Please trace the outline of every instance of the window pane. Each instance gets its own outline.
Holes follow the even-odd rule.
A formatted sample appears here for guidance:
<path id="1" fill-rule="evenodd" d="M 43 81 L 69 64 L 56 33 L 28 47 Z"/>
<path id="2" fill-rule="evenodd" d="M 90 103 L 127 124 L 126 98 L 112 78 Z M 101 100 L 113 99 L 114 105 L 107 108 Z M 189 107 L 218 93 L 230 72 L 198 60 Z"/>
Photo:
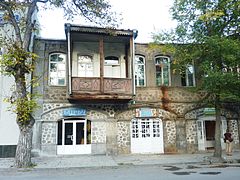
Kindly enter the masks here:
<path id="1" fill-rule="evenodd" d="M 58 85 L 63 85 L 61 86 L 65 85 L 65 79 L 63 77 L 62 79 L 58 79 Z"/>
<path id="2" fill-rule="evenodd" d="M 50 54 L 49 69 L 49 84 L 58 86 L 56 85 L 64 86 L 66 82 L 65 77 L 66 79 L 66 66 L 65 62 L 66 60 L 66 56 L 63 54 L 52 54 L 51 56 Z"/>
<path id="3" fill-rule="evenodd" d="M 65 123 L 65 132 L 64 137 L 65 135 L 64 141 L 64 145 L 73 145 L 73 123 Z"/>
<path id="4" fill-rule="evenodd" d="M 156 84 L 157 86 L 166 85 L 168 86 L 170 83 L 170 78 L 169 74 L 170 68 L 170 62 L 168 57 L 160 56 L 161 57 L 157 57 L 155 58 L 156 74 Z"/>
<path id="5" fill-rule="evenodd" d="M 81 77 L 93 77 L 93 63 L 92 58 L 91 56 L 83 55 L 79 55 L 78 58 L 78 76 Z"/>
<path id="6" fill-rule="evenodd" d="M 169 71 L 168 66 L 164 66 L 163 71 L 164 86 L 165 85 L 169 85 Z"/>
<path id="7" fill-rule="evenodd" d="M 57 62 L 58 60 L 58 55 L 56 54 L 52 55 L 51 56 L 50 61 L 53 62 Z"/>
<path id="8" fill-rule="evenodd" d="M 58 70 L 65 71 L 65 66 L 66 68 L 65 64 L 61 63 L 59 63 L 58 66 Z"/>
<path id="9" fill-rule="evenodd" d="M 186 70 L 185 68 L 185 72 L 182 72 L 181 75 L 182 82 L 182 86 L 194 86 L 194 69 L 193 65 L 187 65 Z"/>
<path id="10" fill-rule="evenodd" d="M 145 84 L 145 61 L 144 57 L 136 55 L 135 58 L 135 84 L 138 86 L 144 86 Z"/>
<path id="11" fill-rule="evenodd" d="M 160 70 L 162 70 L 160 66 L 156 66 L 156 83 L 158 86 L 162 85 L 162 71 Z"/>
<path id="12" fill-rule="evenodd" d="M 57 72 L 57 64 L 55 63 L 51 63 L 50 66 L 50 72 Z"/>
<path id="13" fill-rule="evenodd" d="M 78 123 L 76 123 L 76 144 L 85 144 L 84 139 L 84 123 L 82 122 Z"/>

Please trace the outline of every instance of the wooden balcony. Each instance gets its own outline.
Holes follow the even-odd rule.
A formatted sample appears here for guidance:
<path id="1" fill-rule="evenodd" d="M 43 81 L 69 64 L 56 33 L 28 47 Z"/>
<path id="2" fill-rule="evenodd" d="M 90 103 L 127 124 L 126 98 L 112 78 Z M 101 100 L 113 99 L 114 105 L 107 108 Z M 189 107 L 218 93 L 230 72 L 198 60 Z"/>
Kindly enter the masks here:
<path id="1" fill-rule="evenodd" d="M 69 99 L 80 100 L 117 100 L 130 101 L 133 97 L 132 79 L 124 78 L 107 78 L 87 77 L 73 77 L 72 76 L 71 81 L 72 92 L 69 98 Z"/>

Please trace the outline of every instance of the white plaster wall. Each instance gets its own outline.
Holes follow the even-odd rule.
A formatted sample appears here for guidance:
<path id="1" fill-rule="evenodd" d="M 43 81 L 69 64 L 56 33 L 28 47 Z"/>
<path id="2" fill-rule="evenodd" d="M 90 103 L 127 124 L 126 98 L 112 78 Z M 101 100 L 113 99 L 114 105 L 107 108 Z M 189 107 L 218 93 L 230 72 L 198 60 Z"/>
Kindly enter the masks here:
<path id="1" fill-rule="evenodd" d="M 8 77 L 0 75 L 0 145 L 16 145 L 18 140 L 19 132 L 18 125 L 17 127 L 16 120 L 16 115 L 10 111 L 8 111 L 9 104 L 4 102 L 3 103 L 4 98 L 5 98 L 11 94 L 11 92 L 10 90 L 13 84 L 13 78 Z"/>

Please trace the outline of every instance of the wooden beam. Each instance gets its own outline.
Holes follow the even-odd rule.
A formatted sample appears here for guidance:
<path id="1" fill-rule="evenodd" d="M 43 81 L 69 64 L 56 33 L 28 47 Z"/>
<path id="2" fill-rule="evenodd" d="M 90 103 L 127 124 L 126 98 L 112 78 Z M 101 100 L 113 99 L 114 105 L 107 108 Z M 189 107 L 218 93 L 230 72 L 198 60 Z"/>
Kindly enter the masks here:
<path id="1" fill-rule="evenodd" d="M 104 58 L 105 60 L 104 55 L 104 48 L 103 37 L 101 36 L 99 40 L 99 46 L 100 62 L 100 92 L 103 93 L 104 93 Z"/>
<path id="2" fill-rule="evenodd" d="M 125 60 L 125 64 L 126 74 L 126 78 L 129 78 L 130 74 L 129 76 L 129 68 L 131 67 L 129 61 L 129 46 L 127 43 L 125 46 L 125 58 L 124 56 Z"/>

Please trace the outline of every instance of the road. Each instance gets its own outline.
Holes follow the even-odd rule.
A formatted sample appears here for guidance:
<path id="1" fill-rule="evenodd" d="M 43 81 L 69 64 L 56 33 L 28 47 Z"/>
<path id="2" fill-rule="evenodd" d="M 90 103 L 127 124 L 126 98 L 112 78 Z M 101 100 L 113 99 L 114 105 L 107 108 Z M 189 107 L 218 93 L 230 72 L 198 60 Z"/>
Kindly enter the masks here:
<path id="1" fill-rule="evenodd" d="M 19 169 L 21 170 L 13 169 L 0 169 L 0 180 L 39 180 L 43 179 L 56 180 L 105 180 L 144 180 L 186 180 L 191 179 L 198 180 L 202 179 L 207 180 L 215 179 L 220 180 L 240 180 L 240 164 L 233 166 L 229 167 L 223 166 L 213 166 L 191 165 L 164 166 L 127 166 L 125 165 L 117 167 L 99 168 L 81 168 L 59 169 Z"/>

